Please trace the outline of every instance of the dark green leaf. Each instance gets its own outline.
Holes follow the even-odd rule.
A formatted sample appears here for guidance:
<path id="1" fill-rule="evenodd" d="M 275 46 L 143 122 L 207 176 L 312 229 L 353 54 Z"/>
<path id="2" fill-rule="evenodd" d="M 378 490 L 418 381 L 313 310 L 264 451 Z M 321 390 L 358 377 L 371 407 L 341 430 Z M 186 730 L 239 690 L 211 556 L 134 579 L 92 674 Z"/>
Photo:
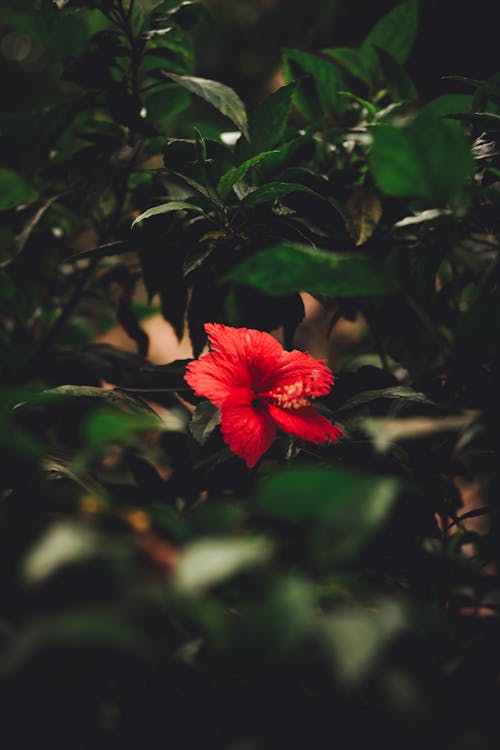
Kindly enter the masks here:
<path id="1" fill-rule="evenodd" d="M 396 386 L 386 388 L 362 391 L 342 404 L 335 412 L 339 414 L 365 405 L 370 404 L 379 399 L 401 400 L 413 403 L 431 405 L 434 403 L 424 394 L 404 386 Z"/>
<path id="2" fill-rule="evenodd" d="M 399 492 L 399 483 L 394 478 L 363 476 L 339 467 L 295 467 L 285 471 L 279 472 L 262 482 L 257 495 L 258 506 L 264 514 L 289 520 L 316 519 L 318 523 L 330 527 L 335 540 L 334 556 L 338 559 L 352 559 L 373 536 L 388 517 Z"/>
<path id="3" fill-rule="evenodd" d="M 472 96 L 465 94 L 444 94 L 427 103 L 425 106 L 425 110 L 436 117 L 441 117 L 452 114 L 469 112 L 472 101 Z"/>
<path id="4" fill-rule="evenodd" d="M 312 122 L 322 116 L 329 116 L 337 114 L 343 107 L 343 102 L 337 93 L 344 88 L 342 73 L 333 63 L 311 54 L 292 49 L 284 49 L 283 54 L 284 75 L 287 83 L 309 76 L 304 80 L 299 80 L 293 99 L 295 104 L 301 113 Z"/>
<path id="5" fill-rule="evenodd" d="M 377 79 L 379 67 L 375 45 L 387 51 L 399 64 L 404 64 L 409 56 L 416 36 L 418 25 L 418 0 L 408 0 L 398 5 L 375 24 L 365 39 L 361 48 L 361 53 L 363 65 L 367 74 L 374 83 Z"/>
<path id="6" fill-rule="evenodd" d="M 280 88 L 271 94 L 259 104 L 249 121 L 249 131 L 250 141 L 239 144 L 239 157 L 245 159 L 271 149 L 280 142 L 283 136 L 292 104 L 292 99 L 297 83 L 294 81 L 289 84 Z"/>
<path id="7" fill-rule="evenodd" d="M 402 100 L 413 101 L 417 98 L 417 92 L 412 80 L 401 65 L 397 62 L 393 56 L 381 47 L 374 45 L 377 54 L 379 59 L 383 77 L 390 95 L 394 101 L 398 102 Z"/>
<path id="8" fill-rule="evenodd" d="M 265 151 L 250 158 L 238 166 L 231 169 L 225 174 L 221 178 L 218 184 L 217 189 L 220 197 L 223 202 L 225 202 L 229 196 L 232 186 L 241 181 L 249 170 L 260 162 L 265 159 L 271 154 L 275 153 L 275 151 Z"/>
<path id="9" fill-rule="evenodd" d="M 322 294 L 332 297 L 356 297 L 391 294 L 397 290 L 397 283 L 379 266 L 369 257 L 356 254 L 339 254 L 292 243 L 284 242 L 259 252 L 246 260 L 228 275 L 228 280 L 255 287 L 271 295 L 286 295 L 303 290 L 315 294 Z"/>
<path id="10" fill-rule="evenodd" d="M 244 197 L 240 204 L 244 207 L 252 207 L 264 203 L 280 200 L 291 193 L 296 192 L 303 192 L 308 193 L 317 197 L 322 198 L 320 195 L 306 186 L 295 183 L 272 182 L 254 190 Z"/>
<path id="11" fill-rule="evenodd" d="M 448 115 L 448 117 L 454 119 L 466 122 L 474 125 L 481 130 L 486 130 L 492 132 L 500 132 L 500 115 L 493 113 L 483 112 L 473 112 L 469 113 L 453 113 Z"/>
<path id="12" fill-rule="evenodd" d="M 330 56 L 335 60 L 350 74 L 365 83 L 369 80 L 359 51 L 353 48 L 347 47 L 337 47 L 323 50 L 324 53 Z"/>
<path id="13" fill-rule="evenodd" d="M 247 116 L 244 104 L 233 89 L 221 83 L 207 79 L 189 76 L 182 76 L 172 73 L 163 73 L 172 80 L 206 101 L 227 117 L 240 129 L 244 136 L 248 139 L 248 129 Z"/>
<path id="14" fill-rule="evenodd" d="M 19 205 L 29 203 L 35 200 L 37 196 L 37 192 L 33 187 L 25 178 L 11 170 L 2 168 L 0 171 L 0 211 L 9 209 Z"/>

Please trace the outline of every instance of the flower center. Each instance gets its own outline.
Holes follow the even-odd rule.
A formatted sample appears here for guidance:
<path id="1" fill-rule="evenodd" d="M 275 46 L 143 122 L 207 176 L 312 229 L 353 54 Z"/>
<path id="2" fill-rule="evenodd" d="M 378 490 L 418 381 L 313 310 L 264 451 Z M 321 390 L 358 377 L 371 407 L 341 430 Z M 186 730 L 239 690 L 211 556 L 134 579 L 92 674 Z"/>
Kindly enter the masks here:
<path id="1" fill-rule="evenodd" d="M 268 395 L 275 405 L 285 409 L 295 410 L 310 405 L 310 398 L 304 395 L 304 384 L 300 381 L 296 382 L 296 383 L 279 386 L 269 393 Z"/>

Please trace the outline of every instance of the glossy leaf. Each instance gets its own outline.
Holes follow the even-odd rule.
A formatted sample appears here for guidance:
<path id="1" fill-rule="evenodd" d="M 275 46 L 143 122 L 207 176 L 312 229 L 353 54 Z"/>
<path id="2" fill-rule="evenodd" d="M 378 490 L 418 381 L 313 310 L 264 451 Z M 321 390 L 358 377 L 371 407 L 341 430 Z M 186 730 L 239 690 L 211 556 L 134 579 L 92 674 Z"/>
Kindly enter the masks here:
<path id="1" fill-rule="evenodd" d="M 297 85 L 295 81 L 281 87 L 267 97 L 259 104 L 249 120 L 249 142 L 244 141 L 240 144 L 241 158 L 245 159 L 273 148 L 276 144 L 280 143 L 286 128 L 288 118 L 292 105 L 292 98 Z"/>
<path id="2" fill-rule="evenodd" d="M 225 278 L 229 280 L 255 287 L 271 295 L 284 295 L 303 290 L 315 294 L 323 294 L 334 298 L 341 297 L 357 297 L 392 294 L 397 290 L 398 284 L 369 257 L 356 254 L 339 254 L 292 243 L 282 243 L 258 252 L 238 266 Z"/>
<path id="3" fill-rule="evenodd" d="M 178 201 L 171 201 L 151 208 L 147 210 L 134 219 L 132 226 L 133 227 L 137 224 L 153 216 L 161 215 L 166 213 L 178 211 L 192 211 L 198 213 L 204 213 L 200 207 L 186 201 Z"/>
<path id="4" fill-rule="evenodd" d="M 227 117 L 240 129 L 244 136 L 248 139 L 248 126 L 246 110 L 244 105 L 240 98 L 233 89 L 223 84 L 216 81 L 190 76 L 183 76 L 172 73 L 165 73 L 166 76 L 172 80 L 206 101 Z"/>
<path id="5" fill-rule="evenodd" d="M 250 169 L 258 164 L 276 151 L 265 151 L 250 158 L 238 166 L 233 168 L 224 174 L 219 181 L 217 188 L 220 198 L 225 202 L 230 195 L 231 189 L 234 185 L 242 180 Z"/>

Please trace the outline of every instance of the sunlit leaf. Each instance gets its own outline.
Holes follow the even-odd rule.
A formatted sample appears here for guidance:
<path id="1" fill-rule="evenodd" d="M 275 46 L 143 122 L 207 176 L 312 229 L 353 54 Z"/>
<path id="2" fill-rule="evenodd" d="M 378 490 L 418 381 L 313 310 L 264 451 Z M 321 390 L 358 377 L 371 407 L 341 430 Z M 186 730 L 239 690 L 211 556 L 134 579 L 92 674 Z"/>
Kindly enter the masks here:
<path id="1" fill-rule="evenodd" d="M 163 73 L 169 78 L 209 103 L 232 121 L 241 131 L 246 138 L 249 139 L 247 116 L 244 104 L 234 90 L 224 84 L 212 80 L 189 76 L 183 76 L 172 73 Z"/>
<path id="2" fill-rule="evenodd" d="M 192 543 L 184 550 L 175 571 L 175 583 L 183 590 L 196 591 L 217 585 L 245 569 L 264 564 L 268 561 L 274 549 L 268 540 L 256 538 L 252 539 L 248 538 L 209 538 Z"/>

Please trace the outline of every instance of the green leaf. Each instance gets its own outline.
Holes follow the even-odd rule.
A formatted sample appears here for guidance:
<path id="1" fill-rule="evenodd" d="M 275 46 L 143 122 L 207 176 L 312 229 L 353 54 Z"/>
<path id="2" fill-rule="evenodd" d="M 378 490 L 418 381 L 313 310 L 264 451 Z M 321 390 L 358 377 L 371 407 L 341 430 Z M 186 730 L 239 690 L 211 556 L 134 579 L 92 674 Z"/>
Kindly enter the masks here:
<path id="1" fill-rule="evenodd" d="M 186 547 L 175 570 L 175 582 L 180 588 L 190 591 L 198 591 L 218 584 L 247 568 L 266 563 L 269 559 L 273 550 L 271 543 L 265 539 L 233 538 L 224 539 L 216 538 L 197 541 Z"/>
<path id="2" fill-rule="evenodd" d="M 249 170 L 271 154 L 276 153 L 275 151 L 265 151 L 250 158 L 238 166 L 231 169 L 222 176 L 217 186 L 217 190 L 222 201 L 226 201 L 231 191 L 232 186 L 241 181 Z"/>
<path id="3" fill-rule="evenodd" d="M 500 132 L 500 115 L 494 113 L 482 112 L 472 112 L 470 113 L 455 113 L 447 115 L 450 118 L 466 122 L 472 124 L 482 130 L 486 130 L 492 132 Z"/>
<path id="4" fill-rule="evenodd" d="M 363 42 L 361 49 L 362 62 L 366 72 L 372 82 L 377 82 L 379 75 L 379 64 L 375 47 L 380 47 L 388 53 L 400 64 L 404 64 L 408 58 L 414 43 L 418 27 L 418 0 L 409 0 L 398 5 L 375 24 Z"/>
<path id="5" fill-rule="evenodd" d="M 24 177 L 9 169 L 2 169 L 0 171 L 0 211 L 9 209 L 19 205 L 29 203 L 35 200 L 37 196 L 37 192 L 29 182 Z"/>
<path id="6" fill-rule="evenodd" d="M 83 433 L 86 447 L 92 450 L 97 450 L 111 443 L 118 443 L 122 444 L 127 441 L 128 437 L 138 432 L 158 430 L 158 419 L 148 413 L 127 414 L 117 410 L 100 410 L 89 415 L 84 424 Z"/>
<path id="7" fill-rule="evenodd" d="M 425 106 L 425 110 L 436 117 L 441 117 L 452 114 L 461 113 L 467 113 L 470 109 L 472 101 L 472 96 L 467 94 L 444 94 L 427 103 Z"/>
<path id="8" fill-rule="evenodd" d="M 138 223 L 153 216 L 160 215 L 174 211 L 192 211 L 200 213 L 204 213 L 200 207 L 186 201 L 178 201 L 171 201 L 149 209 L 144 212 L 134 220 L 131 226 L 133 227 Z"/>
<path id="9" fill-rule="evenodd" d="M 357 297 L 392 294 L 398 289 L 396 281 L 391 277 L 369 257 L 356 254 L 338 254 L 289 242 L 282 242 L 250 257 L 233 270 L 225 279 L 255 287 L 271 295 L 282 296 L 300 291 L 307 291 L 313 294 L 323 294 L 334 298 L 341 297 Z"/>
<path id="10" fill-rule="evenodd" d="M 347 47 L 338 47 L 323 50 L 324 53 L 330 56 L 335 60 L 351 75 L 365 83 L 368 82 L 367 74 L 359 51 L 353 48 Z"/>
<path id="11" fill-rule="evenodd" d="M 343 101 L 338 94 L 339 90 L 344 89 L 342 72 L 333 63 L 308 53 L 292 49 L 284 49 L 283 54 L 283 61 L 285 81 L 289 83 L 307 76 L 306 80 L 299 80 L 293 99 L 298 110 L 309 120 L 313 121 L 325 116 L 330 116 L 336 114 L 343 109 Z"/>
<path id="12" fill-rule="evenodd" d="M 401 65 L 397 62 L 393 56 L 381 47 L 374 45 L 374 47 L 378 56 L 382 72 L 387 88 L 392 99 L 397 102 L 402 100 L 409 101 L 414 101 L 417 97 L 417 92 L 412 80 Z"/>
<path id="13" fill-rule="evenodd" d="M 245 196 L 241 202 L 241 207 L 253 207 L 265 203 L 281 199 L 293 192 L 305 192 L 323 199 L 323 197 L 306 186 L 295 183 L 272 182 L 256 189 Z"/>
<path id="14" fill-rule="evenodd" d="M 189 76 L 183 76 L 172 73 L 164 72 L 164 75 L 206 101 L 231 120 L 241 131 L 247 140 L 249 139 L 247 116 L 244 104 L 233 89 L 223 84 L 212 80 Z"/>
<path id="15" fill-rule="evenodd" d="M 292 98 L 297 85 L 294 80 L 287 85 L 283 86 L 271 94 L 258 105 L 249 122 L 249 142 L 242 141 L 239 145 L 240 158 L 247 159 L 270 149 L 280 142 L 284 134 L 292 104 Z"/>
<path id="16" fill-rule="evenodd" d="M 400 400 L 410 403 L 415 403 L 427 405 L 432 405 L 435 403 L 424 394 L 404 386 L 395 386 L 386 388 L 362 391 L 357 394 L 342 404 L 335 412 L 339 414 L 374 402 L 380 399 Z"/>
<path id="17" fill-rule="evenodd" d="M 424 110 L 409 125 L 400 127 L 395 125 L 379 125 L 374 132 L 374 139 L 370 157 L 370 167 L 376 183 L 383 192 L 389 195 L 401 197 L 417 197 L 434 201 L 444 201 L 459 193 L 472 172 L 473 160 L 470 147 L 458 124 L 439 119 Z"/>
<path id="18" fill-rule="evenodd" d="M 292 521 L 315 520 L 319 527 L 330 528 L 336 546 L 334 553 L 335 558 L 344 560 L 353 559 L 384 523 L 393 507 L 399 491 L 399 482 L 393 478 L 360 475 L 340 467 L 294 467 L 275 474 L 263 481 L 258 491 L 256 501 L 262 513 L 277 518 Z"/>

